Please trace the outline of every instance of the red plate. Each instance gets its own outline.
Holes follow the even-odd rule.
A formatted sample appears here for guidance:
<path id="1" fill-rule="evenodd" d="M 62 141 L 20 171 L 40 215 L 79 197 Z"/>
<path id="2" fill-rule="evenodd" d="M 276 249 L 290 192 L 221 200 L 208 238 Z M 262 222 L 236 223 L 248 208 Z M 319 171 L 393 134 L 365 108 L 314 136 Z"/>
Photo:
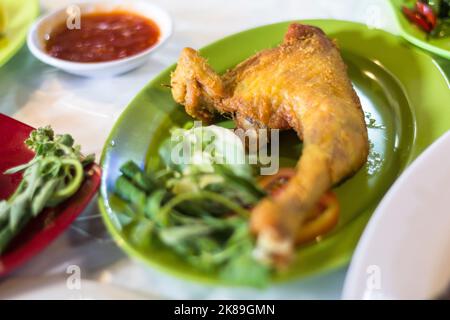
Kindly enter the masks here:
<path id="1" fill-rule="evenodd" d="M 4 275 L 30 259 L 41 251 L 69 226 L 72 221 L 82 212 L 96 193 L 100 183 L 101 169 L 96 163 L 87 168 L 88 175 L 77 193 L 67 200 L 54 208 L 47 208 L 37 217 L 29 222 L 28 224 L 10 244 L 8 248 L 0 257 L 0 276 Z M 33 153 L 25 146 L 24 141 L 29 135 L 33 128 L 0 113 L 0 199 L 5 199 L 14 192 L 21 179 L 21 174 L 6 175 L 2 174 L 5 170 L 17 165 L 27 162 L 33 157 Z"/>

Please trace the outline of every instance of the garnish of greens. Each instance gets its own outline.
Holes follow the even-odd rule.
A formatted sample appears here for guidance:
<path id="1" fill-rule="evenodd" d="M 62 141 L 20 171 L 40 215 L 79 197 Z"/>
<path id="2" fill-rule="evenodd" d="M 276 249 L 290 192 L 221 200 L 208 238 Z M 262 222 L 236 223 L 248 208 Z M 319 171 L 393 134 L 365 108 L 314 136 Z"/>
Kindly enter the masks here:
<path id="1" fill-rule="evenodd" d="M 0 254 L 4 252 L 10 242 L 30 220 L 39 215 L 44 208 L 56 206 L 73 195 L 80 187 L 84 178 L 84 167 L 93 162 L 95 156 L 91 155 L 84 157 L 80 151 L 80 146 L 74 146 L 74 140 L 69 134 L 55 135 L 51 127 L 44 127 L 32 131 L 29 137 L 25 142 L 28 148 L 35 152 L 34 158 L 27 163 L 9 169 L 3 174 L 12 174 L 23 171 L 23 178 L 14 193 L 6 200 L 0 201 Z"/>
<path id="2" fill-rule="evenodd" d="M 196 127 L 189 129 L 176 129 L 171 133 L 175 139 L 165 140 L 159 150 L 159 155 L 162 165 L 160 170 L 148 174 L 132 161 L 126 162 L 120 169 L 122 175 L 116 180 L 115 193 L 128 204 L 117 216 L 120 226 L 135 245 L 144 247 L 149 246 L 163 246 L 169 248 L 192 265 L 205 272 L 217 272 L 223 280 L 236 285 L 244 285 L 260 287 L 266 285 L 270 274 L 270 268 L 254 259 L 253 255 L 254 241 L 248 227 L 249 208 L 255 205 L 266 194 L 255 183 L 251 167 L 241 161 L 246 154 L 240 138 L 228 130 L 214 125 L 206 127 Z M 191 148 L 189 152 L 179 152 L 177 138 L 183 138 L 184 146 Z"/>
<path id="3" fill-rule="evenodd" d="M 414 7 L 402 6 L 402 12 L 409 21 L 414 24 L 427 33 L 427 37 L 434 38 L 442 38 L 450 36 L 450 0 L 414 0 Z"/>

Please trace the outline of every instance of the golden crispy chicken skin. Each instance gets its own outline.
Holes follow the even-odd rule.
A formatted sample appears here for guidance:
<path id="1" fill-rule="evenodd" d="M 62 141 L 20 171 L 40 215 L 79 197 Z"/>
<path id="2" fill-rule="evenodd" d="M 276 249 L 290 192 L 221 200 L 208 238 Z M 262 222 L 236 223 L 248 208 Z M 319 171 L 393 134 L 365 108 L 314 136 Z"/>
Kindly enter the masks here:
<path id="1" fill-rule="evenodd" d="M 282 44 L 275 48 L 260 51 L 220 77 L 195 50 L 188 48 L 183 50 L 171 79 L 172 93 L 175 101 L 185 106 L 187 112 L 192 116 L 210 123 L 215 112 L 232 114 L 240 127 L 267 127 L 273 129 L 294 129 L 303 141 L 302 155 L 297 165 L 295 177 L 290 180 L 287 187 L 277 199 L 265 198 L 252 210 L 251 227 L 258 237 L 257 250 L 263 257 L 275 262 L 286 261 L 292 253 L 295 234 L 302 224 L 306 214 L 326 191 L 344 178 L 356 172 L 367 161 L 368 149 L 367 131 L 360 102 L 347 75 L 346 67 L 334 42 L 327 38 L 323 31 L 316 27 L 294 23 L 289 26 Z"/>

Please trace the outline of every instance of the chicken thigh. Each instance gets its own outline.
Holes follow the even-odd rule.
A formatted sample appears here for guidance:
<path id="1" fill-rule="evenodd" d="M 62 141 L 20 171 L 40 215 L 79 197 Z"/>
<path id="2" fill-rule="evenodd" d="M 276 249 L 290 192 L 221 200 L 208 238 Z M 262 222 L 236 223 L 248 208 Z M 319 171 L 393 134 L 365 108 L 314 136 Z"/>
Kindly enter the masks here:
<path id="1" fill-rule="evenodd" d="M 307 214 L 325 192 L 346 177 L 353 174 L 366 162 L 368 153 L 368 137 L 361 104 L 348 77 L 345 65 L 336 44 L 326 36 L 322 30 L 312 26 L 293 23 L 289 27 L 282 44 L 277 47 L 260 51 L 221 76 L 214 72 L 203 58 L 193 49 L 185 48 L 182 52 L 176 69 L 171 76 L 172 93 L 175 101 L 183 105 L 189 115 L 206 122 L 211 122 L 216 114 L 231 114 L 236 121 L 237 126 L 247 128 L 294 129 L 303 141 L 303 150 L 294 175 L 283 192 L 275 199 L 266 197 L 252 210 L 251 227 L 257 236 L 257 249 L 260 255 L 269 261 L 278 262 L 287 261 L 292 253 L 295 237 Z"/>

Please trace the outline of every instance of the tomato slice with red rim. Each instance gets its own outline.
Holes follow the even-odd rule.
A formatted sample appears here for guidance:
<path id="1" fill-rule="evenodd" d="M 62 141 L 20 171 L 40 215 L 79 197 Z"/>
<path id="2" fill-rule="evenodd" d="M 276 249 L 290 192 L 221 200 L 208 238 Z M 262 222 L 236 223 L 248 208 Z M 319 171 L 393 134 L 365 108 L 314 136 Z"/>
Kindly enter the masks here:
<path id="1" fill-rule="evenodd" d="M 314 209 L 310 212 L 308 217 L 300 229 L 298 230 L 295 241 L 297 245 L 303 244 L 312 241 L 329 232 L 335 227 L 339 220 L 340 209 L 338 199 L 334 192 L 329 191 L 322 196 Z"/>
<path id="2" fill-rule="evenodd" d="M 339 203 L 337 197 L 334 192 L 328 190 L 320 199 L 313 209 L 309 212 L 305 222 L 298 231 L 295 240 L 296 244 L 298 245 L 315 240 L 319 236 L 320 236 L 332 230 L 337 223 L 339 218 Z M 259 181 L 260 186 L 273 198 L 277 198 L 282 192 L 291 178 L 295 175 L 296 172 L 294 168 L 286 168 L 280 168 L 276 174 L 268 176 L 262 176 Z"/>

